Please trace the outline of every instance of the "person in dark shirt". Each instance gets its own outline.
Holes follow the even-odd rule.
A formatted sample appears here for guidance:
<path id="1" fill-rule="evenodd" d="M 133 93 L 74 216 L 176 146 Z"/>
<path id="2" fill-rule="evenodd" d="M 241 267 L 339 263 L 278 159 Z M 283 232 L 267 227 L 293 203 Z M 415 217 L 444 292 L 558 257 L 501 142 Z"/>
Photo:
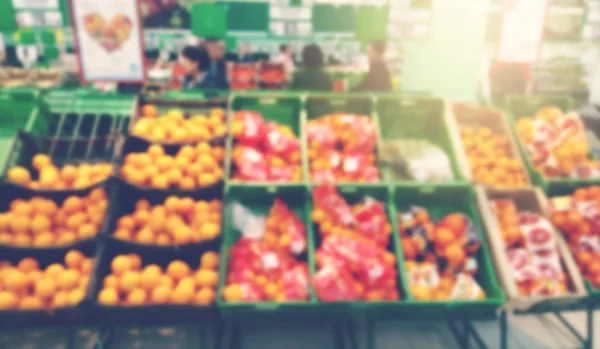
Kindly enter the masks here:
<path id="1" fill-rule="evenodd" d="M 227 81 L 215 78 L 207 73 L 210 67 L 211 61 L 207 51 L 204 47 L 188 46 L 182 50 L 182 64 L 185 74 L 182 84 L 184 89 L 227 89 L 228 87 Z"/>
<path id="2" fill-rule="evenodd" d="M 369 46 L 367 50 L 367 54 L 369 58 L 369 70 L 360 83 L 351 90 L 353 91 L 384 92 L 392 91 L 391 76 L 384 58 L 386 47 L 385 41 L 374 41 Z"/>
<path id="3" fill-rule="evenodd" d="M 324 68 L 324 56 L 319 46 L 315 44 L 311 44 L 304 47 L 302 54 L 303 67 L 294 73 L 290 87 L 292 90 L 332 91 L 333 85 L 332 78 L 326 71 Z"/>
<path id="4" fill-rule="evenodd" d="M 225 59 L 225 44 L 223 40 L 214 38 L 211 38 L 206 40 L 205 46 L 208 52 L 211 62 L 210 68 L 207 72 L 208 76 L 215 80 L 219 81 L 228 85 L 227 71 Z"/>
<path id="5" fill-rule="evenodd" d="M 253 54 L 250 47 L 247 43 L 240 43 L 239 48 L 237 56 L 237 62 L 240 63 L 253 63 L 257 60 L 256 59 Z"/>

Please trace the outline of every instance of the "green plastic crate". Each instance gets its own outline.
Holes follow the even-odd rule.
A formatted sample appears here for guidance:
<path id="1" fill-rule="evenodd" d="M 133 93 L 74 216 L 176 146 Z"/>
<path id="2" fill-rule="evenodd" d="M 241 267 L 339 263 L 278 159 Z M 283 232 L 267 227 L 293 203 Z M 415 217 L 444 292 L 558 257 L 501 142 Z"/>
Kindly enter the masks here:
<path id="1" fill-rule="evenodd" d="M 26 133 L 18 135 L 13 141 L 10 152 L 4 164 L 4 174 L 10 168 L 18 165 L 30 168 L 31 158 L 37 153 L 44 153 L 50 155 L 58 166 L 68 162 L 87 161 L 107 161 L 112 160 L 115 149 L 115 144 L 121 134 L 127 130 L 134 106 L 132 97 L 125 98 L 121 97 L 113 98 L 108 96 L 99 98 L 95 96 L 90 98 L 84 97 L 63 108 L 42 103 L 29 124 L 25 129 Z"/>
<path id="2" fill-rule="evenodd" d="M 372 116 L 374 111 L 374 100 L 371 95 L 365 94 L 333 94 L 309 94 L 306 98 L 305 106 L 308 120 L 316 119 L 325 115 L 336 112 L 344 112 Z"/>
<path id="3" fill-rule="evenodd" d="M 241 233 L 232 226 L 232 204 L 238 202 L 255 214 L 267 215 L 276 198 L 283 200 L 294 213 L 306 224 L 307 232 L 307 252 L 299 259 L 308 262 L 309 274 L 311 278 L 315 271 L 311 227 L 308 223 L 311 215 L 309 203 L 309 194 L 305 186 L 300 185 L 296 186 L 276 187 L 231 187 L 226 197 L 224 212 L 224 225 L 221 250 L 220 277 L 217 300 L 223 318 L 233 319 L 237 321 L 275 320 L 294 319 L 308 317 L 321 316 L 325 309 L 318 304 L 313 290 L 311 289 L 311 299 L 304 302 L 295 302 L 227 303 L 222 299 L 222 292 L 226 284 L 229 259 L 229 249 L 240 239 Z"/>
<path id="4" fill-rule="evenodd" d="M 295 135 L 300 141 L 301 147 L 303 183 L 308 177 L 305 140 L 304 131 L 304 120 L 302 117 L 302 102 L 300 96 L 280 94 L 252 94 L 250 95 L 234 95 L 231 100 L 231 106 L 232 116 L 236 111 L 243 110 L 254 111 L 260 113 L 267 122 L 273 122 L 290 127 Z M 229 185 L 291 185 L 293 186 L 302 183 L 294 182 L 277 182 L 259 183 L 231 181 Z M 229 181 L 233 173 L 232 163 L 230 158 L 227 159 L 225 173 Z M 230 137 L 227 144 L 228 154 L 230 154 L 235 141 Z"/>
<path id="5" fill-rule="evenodd" d="M 443 149 L 449 158 L 454 178 L 453 182 L 466 181 L 459 168 L 449 130 L 444 117 L 445 109 L 444 101 L 437 98 L 419 98 L 393 97 L 389 96 L 378 98 L 376 108 L 380 136 L 381 140 L 408 139 L 421 139 L 429 141 Z M 394 181 L 390 170 L 387 166 L 382 165 L 383 173 L 386 180 L 394 182 L 412 182 L 410 181 Z"/>
<path id="6" fill-rule="evenodd" d="M 495 317 L 496 311 L 503 303 L 505 298 L 497 279 L 492 258 L 477 209 L 473 188 L 467 184 L 440 184 L 436 185 L 398 185 L 393 187 L 393 201 L 397 212 L 404 211 L 412 205 L 424 207 L 429 213 L 435 223 L 449 213 L 458 212 L 466 214 L 472 221 L 481 239 L 481 247 L 476 256 L 479 264 L 479 270 L 475 278 L 486 293 L 486 299 L 470 301 L 461 300 L 455 301 L 416 301 L 409 290 L 407 297 L 411 307 L 415 307 L 415 312 L 404 314 L 410 318 L 433 319 L 471 319 Z M 403 274 L 405 273 L 403 253 L 399 252 L 399 259 Z M 397 221 L 394 215 L 394 223 L 397 227 Z"/>
<path id="7" fill-rule="evenodd" d="M 592 183 L 584 182 L 579 180 L 577 181 L 565 181 L 560 183 L 560 185 L 551 185 L 548 189 L 546 193 L 549 200 L 557 196 L 572 195 L 576 190 L 580 188 L 584 188 L 593 185 L 599 185 L 598 182 Z M 588 292 L 589 300 L 595 304 L 600 303 L 600 289 L 594 288 L 592 284 L 588 280 L 584 279 L 585 280 L 586 288 Z"/>
<path id="8" fill-rule="evenodd" d="M 505 105 L 506 111 L 510 115 L 509 120 L 518 145 L 533 183 L 539 186 L 548 194 L 554 191 L 560 191 L 562 186 L 567 190 L 573 186 L 584 186 L 596 184 L 600 184 L 600 178 L 581 179 L 559 178 L 547 178 L 535 169 L 530 160 L 528 153 L 519 136 L 516 127 L 516 123 L 520 118 L 527 117 L 533 117 L 536 112 L 543 107 L 550 106 L 554 106 L 559 108 L 565 113 L 571 111 L 574 105 L 573 99 L 569 96 L 563 95 L 537 95 L 535 96 L 511 96 L 507 97 Z M 594 155 L 590 153 L 590 158 Z"/>
<path id="9" fill-rule="evenodd" d="M 353 317 L 366 317 L 371 320 L 393 320 L 407 315 L 407 307 L 410 306 L 407 299 L 408 290 L 405 285 L 408 285 L 406 276 L 399 262 L 401 258 L 401 247 L 395 219 L 394 207 L 391 201 L 391 197 L 389 187 L 384 185 L 364 185 L 342 184 L 337 186 L 338 192 L 345 199 L 348 204 L 353 205 L 359 203 L 365 198 L 369 196 L 381 202 L 385 205 L 386 213 L 393 230 L 388 243 L 387 250 L 394 253 L 397 259 L 396 267 L 397 275 L 397 285 L 400 296 L 400 301 L 391 301 L 369 302 L 365 301 L 349 302 L 340 302 L 340 304 L 348 307 Z M 313 228 L 315 245 L 315 251 L 320 246 L 321 240 L 317 225 L 310 222 Z M 337 304 L 321 302 L 323 305 Z"/>

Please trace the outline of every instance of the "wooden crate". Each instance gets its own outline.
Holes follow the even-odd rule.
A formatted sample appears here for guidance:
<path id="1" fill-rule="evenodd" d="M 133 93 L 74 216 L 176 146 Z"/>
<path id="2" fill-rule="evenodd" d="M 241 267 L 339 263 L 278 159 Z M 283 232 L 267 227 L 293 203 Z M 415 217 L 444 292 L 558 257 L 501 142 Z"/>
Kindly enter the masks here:
<path id="1" fill-rule="evenodd" d="M 478 107 L 463 103 L 446 103 L 446 120 L 449 128 L 451 140 L 456 153 L 458 164 L 463 175 L 470 181 L 474 183 L 477 182 L 473 176 L 460 134 L 460 127 L 469 127 L 476 128 L 487 127 L 496 134 L 500 134 L 505 136 L 509 143 L 510 155 L 520 162 L 527 183 L 531 186 L 531 180 L 515 139 L 512 130 L 504 113 L 495 109 Z M 488 188 L 494 189 L 494 186 L 484 185 Z"/>
<path id="2" fill-rule="evenodd" d="M 582 276 L 560 232 L 553 230 L 558 246 L 558 250 L 562 265 L 570 281 L 571 293 L 554 297 L 524 297 L 519 295 L 518 290 L 510 269 L 504 241 L 500 234 L 500 229 L 490 204 L 490 200 L 505 199 L 513 200 L 519 211 L 527 211 L 546 216 L 547 200 L 540 188 L 500 190 L 486 189 L 481 186 L 476 186 L 476 192 L 477 202 L 493 256 L 498 277 L 504 289 L 508 300 L 506 307 L 517 310 L 534 310 L 558 308 L 567 308 L 578 305 L 587 294 Z"/>

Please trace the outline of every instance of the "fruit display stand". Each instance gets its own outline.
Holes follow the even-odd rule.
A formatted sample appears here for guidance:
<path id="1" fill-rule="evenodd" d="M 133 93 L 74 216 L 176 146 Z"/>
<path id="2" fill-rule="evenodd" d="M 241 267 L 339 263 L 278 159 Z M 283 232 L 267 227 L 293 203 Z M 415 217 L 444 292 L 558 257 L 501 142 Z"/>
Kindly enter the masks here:
<path id="1" fill-rule="evenodd" d="M 584 348 L 593 348 L 593 306 L 588 299 L 588 290 L 570 251 L 561 234 L 553 228 L 553 232 L 561 262 L 567 276 L 570 289 L 567 293 L 551 296 L 525 296 L 521 294 L 514 277 L 515 273 L 512 269 L 506 250 L 506 244 L 501 236 L 501 230 L 497 219 L 491 209 L 491 200 L 509 200 L 513 202 L 519 212 L 530 212 L 543 217 L 547 215 L 547 200 L 541 189 L 537 187 L 526 189 L 496 190 L 485 189 L 481 186 L 476 187 L 478 205 L 483 219 L 490 247 L 493 251 L 496 269 L 507 297 L 507 301 L 500 310 L 500 349 L 508 348 L 508 319 L 511 315 L 553 314 L 580 342 Z M 585 311 L 587 318 L 587 338 L 580 334 L 561 313 L 571 311 Z"/>
<path id="2" fill-rule="evenodd" d="M 516 124 L 519 119 L 526 117 L 533 117 L 539 109 L 546 107 L 557 107 L 565 113 L 570 112 L 574 105 L 571 97 L 562 95 L 536 95 L 532 96 L 508 96 L 504 106 L 506 109 L 514 133 L 522 155 L 529 171 L 531 177 L 534 184 L 540 186 L 547 193 L 559 191 L 572 187 L 575 182 L 579 186 L 584 186 L 599 183 L 598 178 L 548 178 L 535 169 L 527 150 L 517 131 Z M 595 155 L 590 153 L 589 158 L 594 159 Z"/>

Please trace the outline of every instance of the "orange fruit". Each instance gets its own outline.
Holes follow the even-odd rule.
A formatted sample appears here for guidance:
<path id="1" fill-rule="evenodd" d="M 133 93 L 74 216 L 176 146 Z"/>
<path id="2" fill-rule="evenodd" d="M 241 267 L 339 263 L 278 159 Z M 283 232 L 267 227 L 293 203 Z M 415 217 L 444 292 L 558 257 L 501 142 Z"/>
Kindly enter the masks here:
<path id="1" fill-rule="evenodd" d="M 195 273 L 196 282 L 202 287 L 211 287 L 215 288 L 218 283 L 218 274 L 216 271 L 212 270 L 200 270 Z"/>
<path id="2" fill-rule="evenodd" d="M 57 168 L 53 166 L 46 166 L 39 171 L 39 181 L 42 188 L 52 188 L 55 184 L 55 183 L 59 182 L 59 172 Z"/>
<path id="3" fill-rule="evenodd" d="M 149 146 L 147 150 L 147 152 L 152 158 L 156 159 L 161 156 L 164 156 L 165 154 L 164 148 L 163 147 L 159 145 L 154 144 L 150 146 Z"/>
<path id="4" fill-rule="evenodd" d="M 238 302 L 242 302 L 243 300 L 243 291 L 241 285 L 237 284 L 233 284 L 226 286 L 223 290 L 223 299 L 227 302 L 233 303 Z"/>
<path id="5" fill-rule="evenodd" d="M 87 219 L 87 215 L 85 213 L 81 212 L 76 212 L 78 213 L 73 213 L 69 218 L 68 216 L 66 223 L 66 227 L 74 231 L 78 231 L 79 227 L 85 223 L 86 223 Z"/>
<path id="6" fill-rule="evenodd" d="M 149 291 L 159 285 L 161 280 L 161 268 L 156 265 L 150 265 L 143 269 L 141 274 L 139 283 L 141 288 Z"/>
<path id="7" fill-rule="evenodd" d="M 68 268 L 79 269 L 83 262 L 86 258 L 84 254 L 81 252 L 77 250 L 69 250 L 65 256 L 65 264 Z"/>
<path id="8" fill-rule="evenodd" d="M 120 279 L 119 283 L 119 287 L 121 290 L 129 292 L 137 288 L 140 282 L 140 274 L 134 271 L 127 271 L 125 272 L 124 272 Z"/>
<path id="9" fill-rule="evenodd" d="M 0 291 L 0 310 L 9 310 L 14 309 L 17 307 L 18 303 L 18 298 L 13 292 L 7 291 Z"/>
<path id="10" fill-rule="evenodd" d="M 64 268 L 61 264 L 56 263 L 49 265 L 44 271 L 46 276 L 52 278 L 56 279 L 64 270 Z"/>
<path id="11" fill-rule="evenodd" d="M 21 298 L 19 302 L 18 308 L 24 310 L 31 310 L 42 309 L 44 306 L 44 302 L 39 298 L 35 296 L 26 296 L 22 298 Z"/>
<path id="12" fill-rule="evenodd" d="M 29 231 L 30 225 L 30 218 L 26 216 L 22 215 L 13 215 L 13 217 L 10 223 L 10 227 L 13 233 L 24 234 L 25 234 Z"/>
<path id="13" fill-rule="evenodd" d="M 160 286 L 163 286 L 168 288 L 169 289 L 173 289 L 174 287 L 174 282 L 172 278 L 170 276 L 166 275 L 161 275 L 160 282 Z"/>
<path id="14" fill-rule="evenodd" d="M 105 277 L 103 281 L 103 287 L 106 288 L 118 288 L 119 280 L 115 275 L 109 275 Z"/>
<path id="15" fill-rule="evenodd" d="M 39 263 L 35 259 L 30 257 L 26 257 L 19 261 L 16 268 L 25 273 L 28 273 L 37 270 L 39 270 Z"/>
<path id="16" fill-rule="evenodd" d="M 194 294 L 194 288 L 188 285 L 177 286 L 173 291 L 171 295 L 171 302 L 175 304 L 187 304 L 191 302 L 193 298 Z"/>
<path id="17" fill-rule="evenodd" d="M 56 242 L 57 245 L 62 245 L 60 246 L 69 245 L 74 243 L 78 240 L 76 234 L 70 231 L 66 231 L 59 236 Z"/>
<path id="18" fill-rule="evenodd" d="M 145 210 L 137 210 L 139 211 L 135 211 L 132 217 L 137 226 L 145 226 L 150 220 L 150 212 Z"/>
<path id="19" fill-rule="evenodd" d="M 39 297 L 43 299 L 51 299 L 54 295 L 57 289 L 56 284 L 54 280 L 46 277 L 47 278 L 43 278 L 35 283 L 35 294 Z"/>
<path id="20" fill-rule="evenodd" d="M 200 265 L 201 269 L 217 270 L 219 263 L 219 254 L 213 251 L 208 251 L 203 254 L 200 261 Z"/>
<path id="21" fill-rule="evenodd" d="M 48 247 L 53 246 L 55 242 L 55 238 L 53 234 L 49 232 L 45 232 L 38 234 L 34 239 L 32 244 L 36 247 Z"/>
<path id="22" fill-rule="evenodd" d="M 276 284 L 272 283 L 268 283 L 264 288 L 265 296 L 270 300 L 275 300 L 276 296 L 277 296 L 278 288 Z"/>
<path id="23" fill-rule="evenodd" d="M 69 292 L 63 291 L 59 291 L 54 295 L 51 307 L 54 308 L 60 308 L 69 306 Z"/>
<path id="24" fill-rule="evenodd" d="M 169 178 L 165 175 L 156 175 L 151 178 L 151 187 L 157 189 L 168 189 L 170 184 L 169 182 Z"/>
<path id="25" fill-rule="evenodd" d="M 165 206 L 166 213 L 175 213 L 178 211 L 179 203 L 179 198 L 175 196 L 170 196 L 165 199 L 164 204 L 164 208 Z"/>
<path id="26" fill-rule="evenodd" d="M 208 306 L 212 304 L 214 301 L 216 297 L 214 290 L 210 288 L 202 288 L 201 290 L 196 293 L 193 300 L 195 304 L 204 306 Z"/>
<path id="27" fill-rule="evenodd" d="M 133 290 L 127 295 L 126 304 L 132 306 L 139 306 L 143 305 L 146 302 L 147 298 L 147 292 L 139 288 L 137 288 Z"/>
<path id="28" fill-rule="evenodd" d="M 205 240 L 211 240 L 219 236 L 220 232 L 220 228 L 218 224 L 212 223 L 204 223 L 200 229 L 200 232 L 202 236 Z"/>
<path id="29" fill-rule="evenodd" d="M 89 239 L 93 238 L 96 235 L 97 231 L 96 227 L 94 225 L 87 223 L 89 224 L 84 224 L 79 227 L 78 236 L 79 240 Z"/>
<path id="30" fill-rule="evenodd" d="M 132 262 L 130 258 L 126 255 L 117 255 L 111 262 L 111 272 L 117 276 L 121 275 L 127 271 L 132 270 Z"/>
<path id="31" fill-rule="evenodd" d="M 69 183 L 69 184 L 73 183 L 76 179 L 78 175 L 78 171 L 76 167 L 72 165 L 65 165 L 60 171 L 60 177 L 65 183 Z"/>
<path id="32" fill-rule="evenodd" d="M 7 176 L 8 181 L 21 185 L 26 186 L 30 184 L 32 180 L 31 175 L 27 169 L 23 167 L 18 166 L 12 168 L 8 171 Z"/>
<path id="33" fill-rule="evenodd" d="M 151 303 L 156 304 L 163 304 L 168 303 L 171 295 L 171 289 L 165 286 L 158 286 L 152 290 L 151 297 Z"/>
<path id="34" fill-rule="evenodd" d="M 166 234 L 159 234 L 156 238 L 156 244 L 160 246 L 164 246 L 171 245 L 171 238 Z"/>
<path id="35" fill-rule="evenodd" d="M 184 262 L 179 260 L 176 260 L 169 263 L 166 270 L 166 274 L 176 281 L 178 281 L 191 274 L 191 270 L 189 266 Z"/>
<path id="36" fill-rule="evenodd" d="M 137 201 L 135 205 L 135 211 L 150 211 L 150 210 L 152 207 L 149 201 L 144 199 Z"/>
<path id="37" fill-rule="evenodd" d="M 32 161 L 32 167 L 37 170 L 39 171 L 44 168 L 53 164 L 52 159 L 46 154 L 37 154 L 33 156 Z"/>
<path id="38" fill-rule="evenodd" d="M 155 243 L 155 238 L 153 232 L 149 228 L 145 228 L 141 230 L 140 230 L 136 236 L 135 239 L 136 243 L 150 245 Z"/>
<path id="39" fill-rule="evenodd" d="M 132 270 L 136 270 L 137 271 L 141 270 L 142 263 L 142 259 L 141 258 L 138 254 L 132 253 L 128 255 L 128 256 L 131 262 L 131 266 Z"/>
<path id="40" fill-rule="evenodd" d="M 78 288 L 73 290 L 69 293 L 68 297 L 69 304 L 73 306 L 77 305 L 83 301 L 85 297 L 85 290 L 80 288 Z"/>
<path id="41" fill-rule="evenodd" d="M 133 237 L 130 231 L 125 229 L 117 229 L 113 234 L 115 238 L 122 240 L 128 241 L 133 239 Z"/>
<path id="42" fill-rule="evenodd" d="M 115 288 L 105 287 L 99 292 L 98 297 L 98 301 L 100 304 L 107 305 L 117 305 L 119 302 L 119 295 Z"/>
<path id="43" fill-rule="evenodd" d="M 77 270 L 68 269 L 58 274 L 57 281 L 58 286 L 62 290 L 68 291 L 74 288 L 78 285 L 80 274 Z"/>
<path id="44" fill-rule="evenodd" d="M 175 244 L 182 245 L 189 243 L 192 239 L 192 232 L 190 228 L 188 226 L 184 225 L 179 225 L 173 233 L 174 241 Z"/>
<path id="45" fill-rule="evenodd" d="M 90 258 L 87 258 L 83 260 L 80 266 L 80 270 L 82 274 L 87 275 L 91 275 L 92 270 L 94 265 L 94 259 Z"/>
<path id="46" fill-rule="evenodd" d="M 7 290 L 13 291 L 16 293 L 21 293 L 26 291 L 30 284 L 30 280 L 28 276 L 24 273 L 18 270 L 14 269 L 7 272 L 4 276 L 4 285 Z"/>

